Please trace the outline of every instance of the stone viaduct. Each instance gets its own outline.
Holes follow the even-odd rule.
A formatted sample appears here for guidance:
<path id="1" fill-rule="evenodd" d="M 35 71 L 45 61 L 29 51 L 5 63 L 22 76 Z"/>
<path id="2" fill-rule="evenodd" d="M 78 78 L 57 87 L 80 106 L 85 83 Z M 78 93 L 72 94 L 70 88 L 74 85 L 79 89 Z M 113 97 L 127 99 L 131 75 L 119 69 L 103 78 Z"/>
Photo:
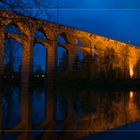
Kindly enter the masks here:
<path id="1" fill-rule="evenodd" d="M 67 50 L 68 54 L 68 64 L 69 68 L 71 66 L 75 56 L 76 52 L 80 50 L 81 51 L 85 54 L 94 55 L 96 54 L 98 56 L 102 55 L 102 51 L 106 48 L 106 46 L 113 48 L 117 53 L 120 59 L 121 59 L 122 54 L 123 56 L 122 51 L 125 47 L 129 49 L 129 65 L 128 65 L 130 72 L 132 72 L 135 64 L 136 64 L 139 57 L 140 51 L 138 47 L 101 36 L 91 33 L 83 31 L 73 28 L 61 25 L 57 25 L 57 24 L 29 17 L 12 13 L 6 11 L 0 10 L 0 75 L 4 74 L 3 73 L 4 63 L 4 42 L 5 38 L 11 38 L 16 40 L 21 43 L 22 43 L 23 47 L 22 67 L 21 82 L 24 83 L 28 83 L 29 81 L 29 77 L 32 72 L 33 68 L 33 47 L 35 42 L 41 43 L 42 44 L 47 47 L 47 77 L 50 78 L 54 77 L 55 67 L 56 69 L 57 55 L 57 46 L 61 46 Z M 11 33 L 7 33 L 5 32 L 5 28 L 10 25 L 16 25 L 22 33 L 22 35 Z M 46 37 L 46 41 L 40 38 L 34 38 L 34 33 L 39 30 L 44 33 Z M 64 38 L 66 42 L 65 43 L 60 41 L 58 41 L 58 36 L 60 36 Z M 78 45 L 78 41 L 80 41 L 82 45 Z"/>

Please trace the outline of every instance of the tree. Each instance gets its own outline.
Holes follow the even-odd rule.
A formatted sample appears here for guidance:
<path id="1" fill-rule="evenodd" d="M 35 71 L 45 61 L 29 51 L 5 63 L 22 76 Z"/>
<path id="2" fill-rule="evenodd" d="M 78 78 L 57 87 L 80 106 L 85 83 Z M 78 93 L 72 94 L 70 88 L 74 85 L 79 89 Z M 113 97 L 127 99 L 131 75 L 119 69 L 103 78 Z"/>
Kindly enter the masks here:
<path id="1" fill-rule="evenodd" d="M 135 74 L 135 76 L 134 74 L 135 78 L 140 78 L 140 58 L 138 58 L 136 63 L 134 67 L 134 69 L 135 73 L 134 71 Z"/>
<path id="2" fill-rule="evenodd" d="M 21 56 L 20 58 L 19 51 L 20 47 L 18 43 L 13 40 L 7 39 L 9 40 L 5 40 L 5 45 L 6 43 L 5 48 L 5 56 L 4 54 L 5 59 L 5 63 L 6 63 L 5 67 L 5 71 L 11 74 L 15 71 L 15 68 L 14 67 L 16 63 L 17 63 L 18 66 L 18 71 L 20 71 L 20 68 L 21 64 L 20 66 L 21 60 Z M 18 64 L 17 61 L 18 61 L 19 61 Z"/>
<path id="3" fill-rule="evenodd" d="M 94 63 L 93 58 L 91 55 L 85 55 L 85 56 L 82 63 L 81 64 L 82 69 L 83 73 L 86 77 L 86 78 L 90 79 L 91 77 L 92 71 L 93 61 Z"/>
<path id="4" fill-rule="evenodd" d="M 66 1 L 68 0 L 0 0 L 0 9 L 11 11 L 15 13 L 20 14 L 37 18 L 46 19 L 52 19 L 53 17 L 53 20 L 57 21 L 59 14 L 59 9 L 64 8 L 69 8 L 76 4 L 72 0 Z M 77 2 L 81 0 L 79 0 L 75 2 L 79 3 Z"/>
<path id="5" fill-rule="evenodd" d="M 118 63 L 118 58 L 116 54 L 114 49 L 107 46 L 106 48 L 105 46 L 104 52 L 100 59 L 102 60 L 100 60 L 102 63 L 102 69 L 101 73 L 104 78 L 107 79 L 111 78 L 115 78 L 114 74 L 113 73 L 114 69 L 115 69 L 114 65 Z"/>
<path id="6" fill-rule="evenodd" d="M 105 69 L 107 76 L 108 74 L 108 78 L 112 77 L 112 72 L 114 68 L 114 66 L 113 65 L 118 62 L 118 58 L 113 48 L 111 48 L 107 47 L 105 52 L 104 61 L 105 67 L 106 71 Z"/>
<path id="7" fill-rule="evenodd" d="M 65 71 L 67 68 L 68 63 L 67 59 L 67 55 L 66 52 L 63 52 L 62 57 L 61 56 L 60 61 L 58 65 L 58 69 L 61 71 Z"/>
<path id="8" fill-rule="evenodd" d="M 0 0 L 0 9 L 9 11 L 13 12 L 17 14 L 20 14 L 37 18 L 46 19 L 44 20 L 49 20 L 54 19 L 52 20 L 58 23 L 59 23 L 59 9 L 62 8 L 67 8 L 72 7 L 72 6 L 75 2 L 73 4 L 71 0 L 70 1 L 64 0 L 30 0 Z M 15 60 L 15 56 L 14 56 L 18 50 L 18 46 L 17 48 L 16 45 L 11 45 L 15 47 L 10 47 L 6 46 L 5 48 L 5 52 L 7 53 L 5 56 L 6 61 L 7 59 L 7 66 L 9 69 L 11 74 L 13 71 L 13 66 L 12 66 Z M 1 16 L 3 15 L 0 15 L 0 18 L 6 18 Z M 25 23 L 26 24 L 28 24 L 27 20 Z M 22 18 L 21 20 L 23 20 Z"/>
<path id="9" fill-rule="evenodd" d="M 121 66 L 123 69 L 123 78 L 127 78 L 129 74 L 129 68 L 128 64 L 129 54 L 129 49 L 127 45 L 123 46 L 121 48 L 121 59 L 122 63 Z"/>
<path id="10" fill-rule="evenodd" d="M 77 77 L 75 78 L 80 77 L 82 76 L 80 72 L 81 72 L 81 68 L 82 60 L 80 60 L 80 58 L 79 54 L 77 54 L 76 53 L 75 58 L 73 63 L 72 72 L 71 76 L 73 77 Z"/>

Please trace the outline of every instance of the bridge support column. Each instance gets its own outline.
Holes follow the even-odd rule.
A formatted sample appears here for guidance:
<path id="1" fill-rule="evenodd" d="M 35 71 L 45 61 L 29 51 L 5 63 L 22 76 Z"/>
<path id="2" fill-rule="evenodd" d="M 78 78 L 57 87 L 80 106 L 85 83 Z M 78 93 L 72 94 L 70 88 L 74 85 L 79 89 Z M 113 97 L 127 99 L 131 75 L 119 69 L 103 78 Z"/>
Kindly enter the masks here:
<path id="1" fill-rule="evenodd" d="M 33 42 L 31 39 L 28 43 L 28 41 L 23 43 L 23 53 L 22 64 L 21 79 L 21 83 L 24 84 L 29 84 L 30 76 L 31 73 L 33 68 Z"/>
<path id="2" fill-rule="evenodd" d="M 76 51 L 72 45 L 70 45 L 66 47 L 69 48 L 68 53 L 68 70 L 70 70 L 70 72 L 73 68 L 73 66 L 76 56 Z"/>
<path id="3" fill-rule="evenodd" d="M 4 71 L 4 41 L 5 37 L 4 30 L 1 26 L 0 29 L 0 80 L 1 78 L 1 77 Z"/>
<path id="4" fill-rule="evenodd" d="M 21 140 L 30 139 L 31 135 L 30 137 L 30 131 L 27 130 L 32 130 L 32 111 L 31 113 L 32 107 L 32 101 L 31 94 L 29 94 L 29 85 L 25 84 L 21 86 L 21 121 L 12 129 L 18 131 L 20 130 L 24 132 L 20 134 L 17 138 L 17 140 Z M 25 131 L 26 130 L 28 131 Z"/>
<path id="5" fill-rule="evenodd" d="M 75 55 L 76 55 L 75 51 L 69 51 L 68 54 L 68 70 L 72 71 L 71 70 L 73 69 L 73 65 L 75 60 Z"/>
<path id="6" fill-rule="evenodd" d="M 57 56 L 56 50 L 57 46 L 56 48 L 57 45 L 55 41 L 52 41 L 50 45 L 48 46 L 47 61 L 47 77 L 46 81 L 47 79 L 47 84 L 49 88 L 53 87 L 55 81 L 56 71 L 57 58 L 56 54 Z"/>

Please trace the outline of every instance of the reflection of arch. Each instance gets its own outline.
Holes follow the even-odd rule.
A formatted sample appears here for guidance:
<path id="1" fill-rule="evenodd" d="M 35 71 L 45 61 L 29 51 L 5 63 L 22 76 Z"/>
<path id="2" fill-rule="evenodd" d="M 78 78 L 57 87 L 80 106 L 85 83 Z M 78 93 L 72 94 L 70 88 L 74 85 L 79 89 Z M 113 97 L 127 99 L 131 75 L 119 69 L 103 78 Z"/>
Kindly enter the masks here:
<path id="1" fill-rule="evenodd" d="M 32 95 L 32 100 L 33 98 L 32 103 L 32 122 L 33 126 L 40 124 L 41 122 L 45 121 L 46 114 L 44 113 L 46 113 L 45 110 L 46 99 L 46 95 L 44 89 L 42 88 L 35 88 Z"/>
<path id="2" fill-rule="evenodd" d="M 2 106 L 4 110 L 1 110 L 0 111 L 2 111 L 2 116 L 0 117 L 4 118 L 2 120 L 2 127 L 5 129 L 12 129 L 20 123 L 21 119 L 20 114 L 22 114 L 21 110 L 19 109 L 21 109 L 20 98 L 21 97 L 20 94 L 20 89 L 17 87 L 8 88 L 8 86 L 4 89 L 4 93 L 6 93 L 2 95 L 4 96 L 2 97 L 4 101 L 2 105 Z M 15 113 L 10 113 L 13 112 Z"/>

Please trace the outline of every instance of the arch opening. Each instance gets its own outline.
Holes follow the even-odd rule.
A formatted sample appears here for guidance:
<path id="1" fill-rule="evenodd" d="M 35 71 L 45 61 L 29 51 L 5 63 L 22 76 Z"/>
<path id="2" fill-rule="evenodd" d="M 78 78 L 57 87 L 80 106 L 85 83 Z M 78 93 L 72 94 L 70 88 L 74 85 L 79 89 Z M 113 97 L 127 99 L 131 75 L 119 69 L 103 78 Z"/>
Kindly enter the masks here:
<path id="1" fill-rule="evenodd" d="M 42 80 L 40 79 L 44 79 L 47 72 L 47 50 L 46 46 L 45 46 L 40 43 L 35 43 L 34 46 L 34 54 L 33 69 L 33 77 Z"/>
<path id="2" fill-rule="evenodd" d="M 61 35 L 59 35 L 57 39 L 58 42 L 66 44 L 67 42 L 63 36 Z"/>
<path id="3" fill-rule="evenodd" d="M 11 23 L 5 27 L 5 33 L 9 33 L 14 34 L 23 35 L 23 34 L 15 23 Z"/>
<path id="4" fill-rule="evenodd" d="M 14 39 L 7 39 L 6 37 L 4 44 L 4 78 L 9 79 L 9 78 L 12 79 L 10 78 L 15 79 L 20 78 L 22 64 L 22 60 L 23 50 L 22 44 Z"/>
<path id="5" fill-rule="evenodd" d="M 38 31 L 37 29 L 34 35 L 35 40 L 36 39 L 39 38 L 45 40 L 47 40 L 47 38 L 45 34 L 45 32 L 40 29 Z"/>
<path id="6" fill-rule="evenodd" d="M 67 69 L 68 61 L 68 51 L 64 48 L 60 46 L 58 46 L 57 49 L 57 69 L 58 71 L 65 70 Z"/>
<path id="7" fill-rule="evenodd" d="M 94 60 L 97 60 L 97 56 L 96 49 L 97 48 L 95 44 L 93 47 L 93 48 L 95 51 L 94 50 L 94 55 L 93 56 Z"/>
<path id="8" fill-rule="evenodd" d="M 80 50 L 76 52 L 75 59 L 73 63 L 73 70 L 76 72 L 78 72 L 77 75 L 79 72 L 80 71 L 83 61 L 84 57 L 83 56 L 83 52 Z"/>
<path id="9" fill-rule="evenodd" d="M 83 45 L 81 41 L 79 40 L 78 39 L 77 45 L 80 47 L 84 46 Z"/>
<path id="10" fill-rule="evenodd" d="M 84 57 L 84 55 L 82 51 L 80 50 L 78 51 L 77 51 L 76 55 L 78 63 L 79 64 L 83 61 Z"/>

